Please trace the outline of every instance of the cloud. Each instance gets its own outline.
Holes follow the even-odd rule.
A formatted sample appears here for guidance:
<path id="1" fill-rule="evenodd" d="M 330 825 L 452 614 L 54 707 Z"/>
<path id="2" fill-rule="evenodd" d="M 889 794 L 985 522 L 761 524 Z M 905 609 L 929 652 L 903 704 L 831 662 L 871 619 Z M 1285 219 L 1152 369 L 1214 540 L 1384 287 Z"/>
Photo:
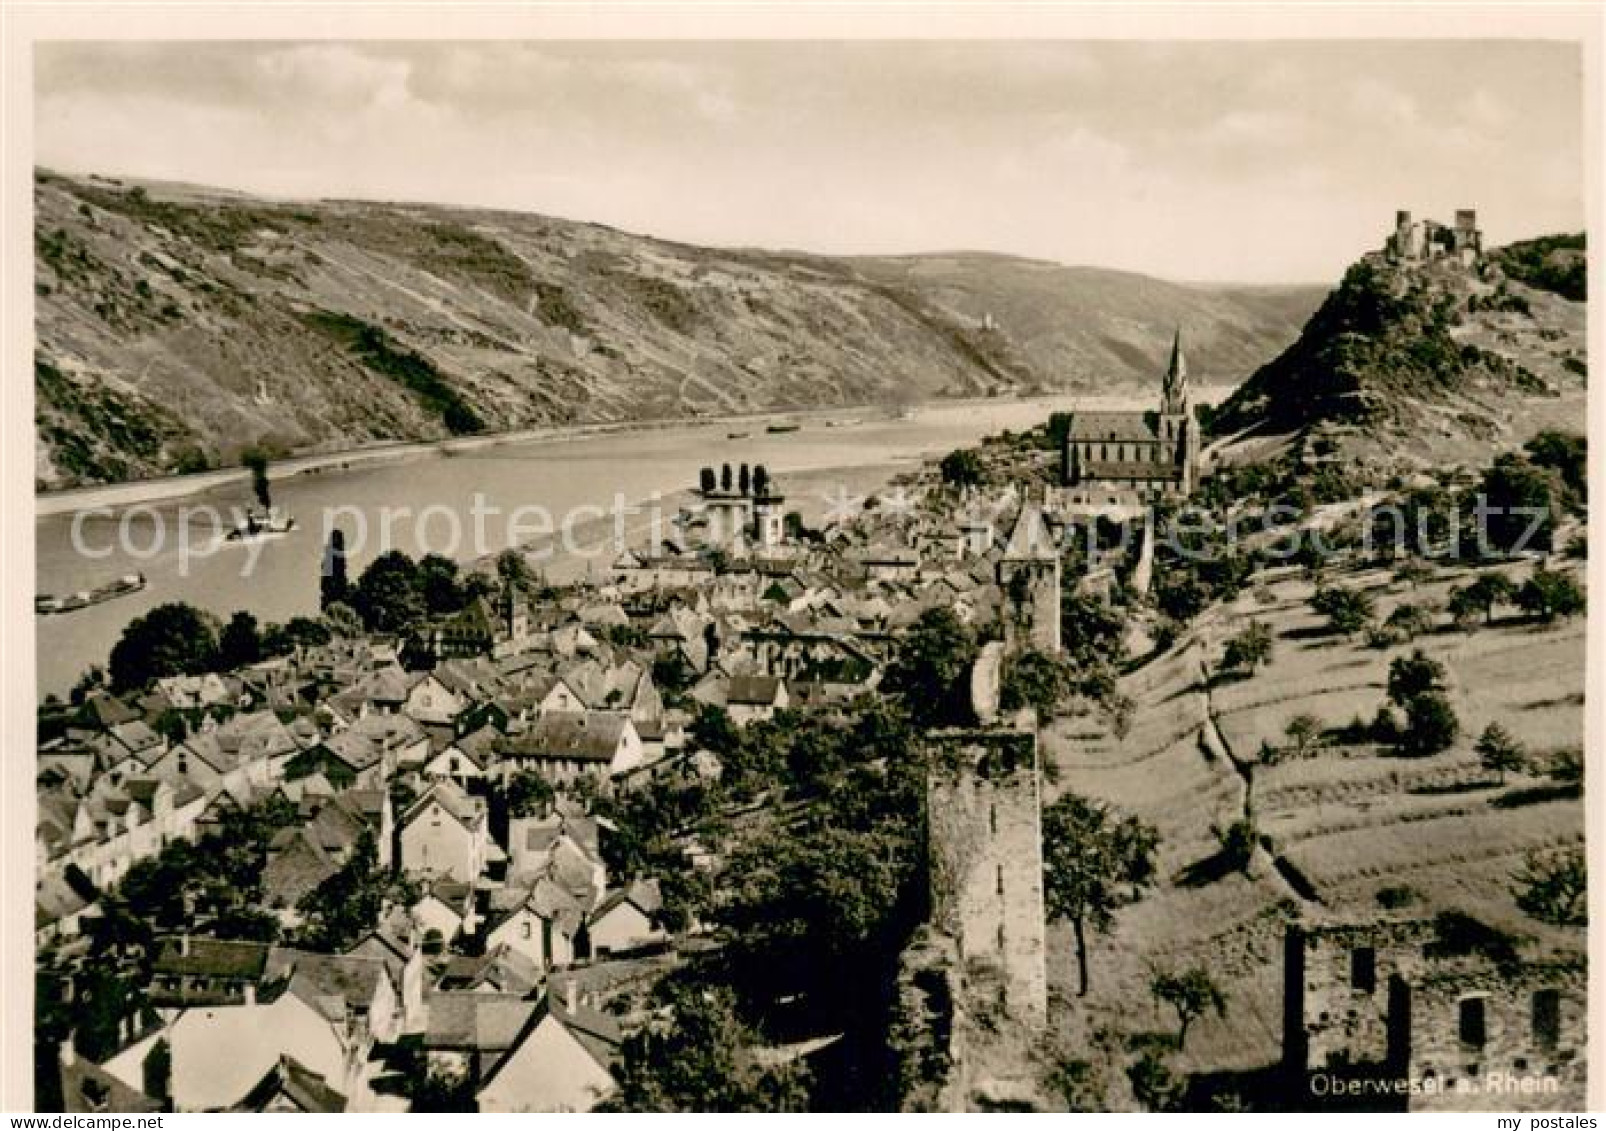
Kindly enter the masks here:
<path id="1" fill-rule="evenodd" d="M 797 247 L 843 252 L 970 246 L 1194 277 L 1327 279 L 1371 244 L 1392 210 L 1478 206 L 1493 239 L 1526 234 L 1525 224 L 1582 225 L 1580 55 L 1572 44 L 1480 41 L 1346 42 L 427 42 L 287 43 L 66 43 L 38 45 L 36 127 L 39 161 L 68 169 L 184 179 L 293 195 L 370 196 L 532 209 L 693 241 Z M 1280 239 L 1261 238 L 1274 217 Z"/>

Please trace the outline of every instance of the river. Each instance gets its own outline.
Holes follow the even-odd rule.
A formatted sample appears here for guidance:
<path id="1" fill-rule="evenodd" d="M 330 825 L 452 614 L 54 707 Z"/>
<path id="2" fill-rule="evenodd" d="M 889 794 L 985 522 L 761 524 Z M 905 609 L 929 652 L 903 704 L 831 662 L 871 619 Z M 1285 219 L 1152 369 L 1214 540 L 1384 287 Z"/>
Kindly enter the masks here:
<path id="1" fill-rule="evenodd" d="M 348 534 L 352 577 L 383 548 L 445 551 L 464 563 L 540 533 L 540 513 L 519 508 L 539 507 L 559 531 L 566 515 L 592 519 L 587 529 L 615 526 L 580 508 L 613 508 L 616 499 L 637 502 L 694 488 L 700 467 L 723 462 L 765 464 L 791 508 L 818 514 L 837 477 L 858 488 L 918 461 L 1004 430 L 1032 427 L 1054 410 L 1129 405 L 1131 401 L 1064 397 L 923 406 L 911 419 L 890 419 L 884 410 L 837 410 L 804 417 L 799 431 L 770 435 L 763 420 L 677 425 L 617 433 L 492 444 L 453 454 L 434 452 L 404 459 L 294 474 L 273 483 L 273 501 L 296 517 L 299 528 L 286 536 L 218 547 L 208 506 L 226 515 L 250 502 L 249 486 L 238 482 L 182 498 L 167 498 L 95 513 L 55 513 L 36 519 L 37 591 L 68 594 L 138 570 L 149 580 L 143 591 L 71 613 L 35 618 L 39 694 L 64 694 L 90 664 L 102 663 L 127 622 L 158 604 L 181 599 L 226 617 L 235 609 L 249 610 L 262 622 L 316 613 L 324 533 L 333 524 Z M 617 551 L 611 543 L 589 559 L 570 553 L 548 568 L 554 578 L 605 568 Z M 648 518 L 637 513 L 624 520 L 631 545 L 646 540 Z M 482 533 L 475 537 L 476 496 Z M 381 528 L 390 519 L 388 545 Z"/>

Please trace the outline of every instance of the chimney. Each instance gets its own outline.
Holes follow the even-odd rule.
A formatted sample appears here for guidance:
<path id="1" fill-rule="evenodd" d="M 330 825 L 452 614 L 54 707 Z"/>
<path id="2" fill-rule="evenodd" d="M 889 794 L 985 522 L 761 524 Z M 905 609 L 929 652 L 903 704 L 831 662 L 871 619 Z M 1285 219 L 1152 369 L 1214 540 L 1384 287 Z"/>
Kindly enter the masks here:
<path id="1" fill-rule="evenodd" d="M 573 1014 L 577 1011 L 579 1003 L 579 990 L 578 979 L 573 976 L 565 980 L 563 987 L 564 1007 L 566 1012 Z"/>
<path id="2" fill-rule="evenodd" d="M 73 1033 L 69 1032 L 59 1046 L 58 1052 L 60 1064 L 64 1067 L 69 1067 L 75 1064 L 77 1058 Z"/>
<path id="3" fill-rule="evenodd" d="M 191 952 L 190 936 L 186 930 L 179 937 L 178 949 L 180 957 L 188 957 Z"/>
<path id="4" fill-rule="evenodd" d="M 249 1006 L 256 1006 L 257 985 L 253 982 L 247 981 L 244 986 L 244 1005 Z"/>

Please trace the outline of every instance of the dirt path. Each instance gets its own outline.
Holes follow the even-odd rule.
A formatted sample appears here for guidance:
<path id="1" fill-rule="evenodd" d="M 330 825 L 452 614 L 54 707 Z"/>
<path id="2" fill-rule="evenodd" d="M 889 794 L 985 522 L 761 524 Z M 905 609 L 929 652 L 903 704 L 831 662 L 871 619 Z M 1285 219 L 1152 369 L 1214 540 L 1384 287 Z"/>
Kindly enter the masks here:
<path id="1" fill-rule="evenodd" d="M 1213 697 L 1210 673 L 1202 654 L 1199 658 L 1199 684 L 1205 705 L 1204 745 L 1228 763 L 1244 784 L 1241 818 L 1254 824 L 1254 764 L 1239 757 L 1233 750 L 1219 726 Z M 1278 878 L 1293 897 L 1301 903 L 1319 905 L 1323 902 L 1308 878 L 1285 856 L 1276 852 L 1271 837 L 1261 834 L 1260 847 L 1268 855 Z"/>

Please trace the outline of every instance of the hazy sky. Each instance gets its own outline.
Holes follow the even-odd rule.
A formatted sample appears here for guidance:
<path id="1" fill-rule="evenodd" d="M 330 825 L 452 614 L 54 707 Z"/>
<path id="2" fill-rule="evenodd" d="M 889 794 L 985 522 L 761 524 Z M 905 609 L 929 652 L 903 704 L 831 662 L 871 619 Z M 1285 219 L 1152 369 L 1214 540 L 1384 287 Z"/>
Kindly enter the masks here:
<path id="1" fill-rule="evenodd" d="M 1581 58 L 1575 45 L 1506 41 L 1151 43 L 1038 42 L 1024 43 L 556 43 L 43 43 L 36 49 L 36 159 L 55 169 L 194 181 L 279 195 L 427 200 L 531 210 L 699 243 L 797 248 L 840 253 L 982 248 L 1189 279 L 1325 282 L 1383 236 L 1397 206 L 1449 220 L 1454 207 L 1476 207 L 1492 241 L 1583 227 Z"/>

